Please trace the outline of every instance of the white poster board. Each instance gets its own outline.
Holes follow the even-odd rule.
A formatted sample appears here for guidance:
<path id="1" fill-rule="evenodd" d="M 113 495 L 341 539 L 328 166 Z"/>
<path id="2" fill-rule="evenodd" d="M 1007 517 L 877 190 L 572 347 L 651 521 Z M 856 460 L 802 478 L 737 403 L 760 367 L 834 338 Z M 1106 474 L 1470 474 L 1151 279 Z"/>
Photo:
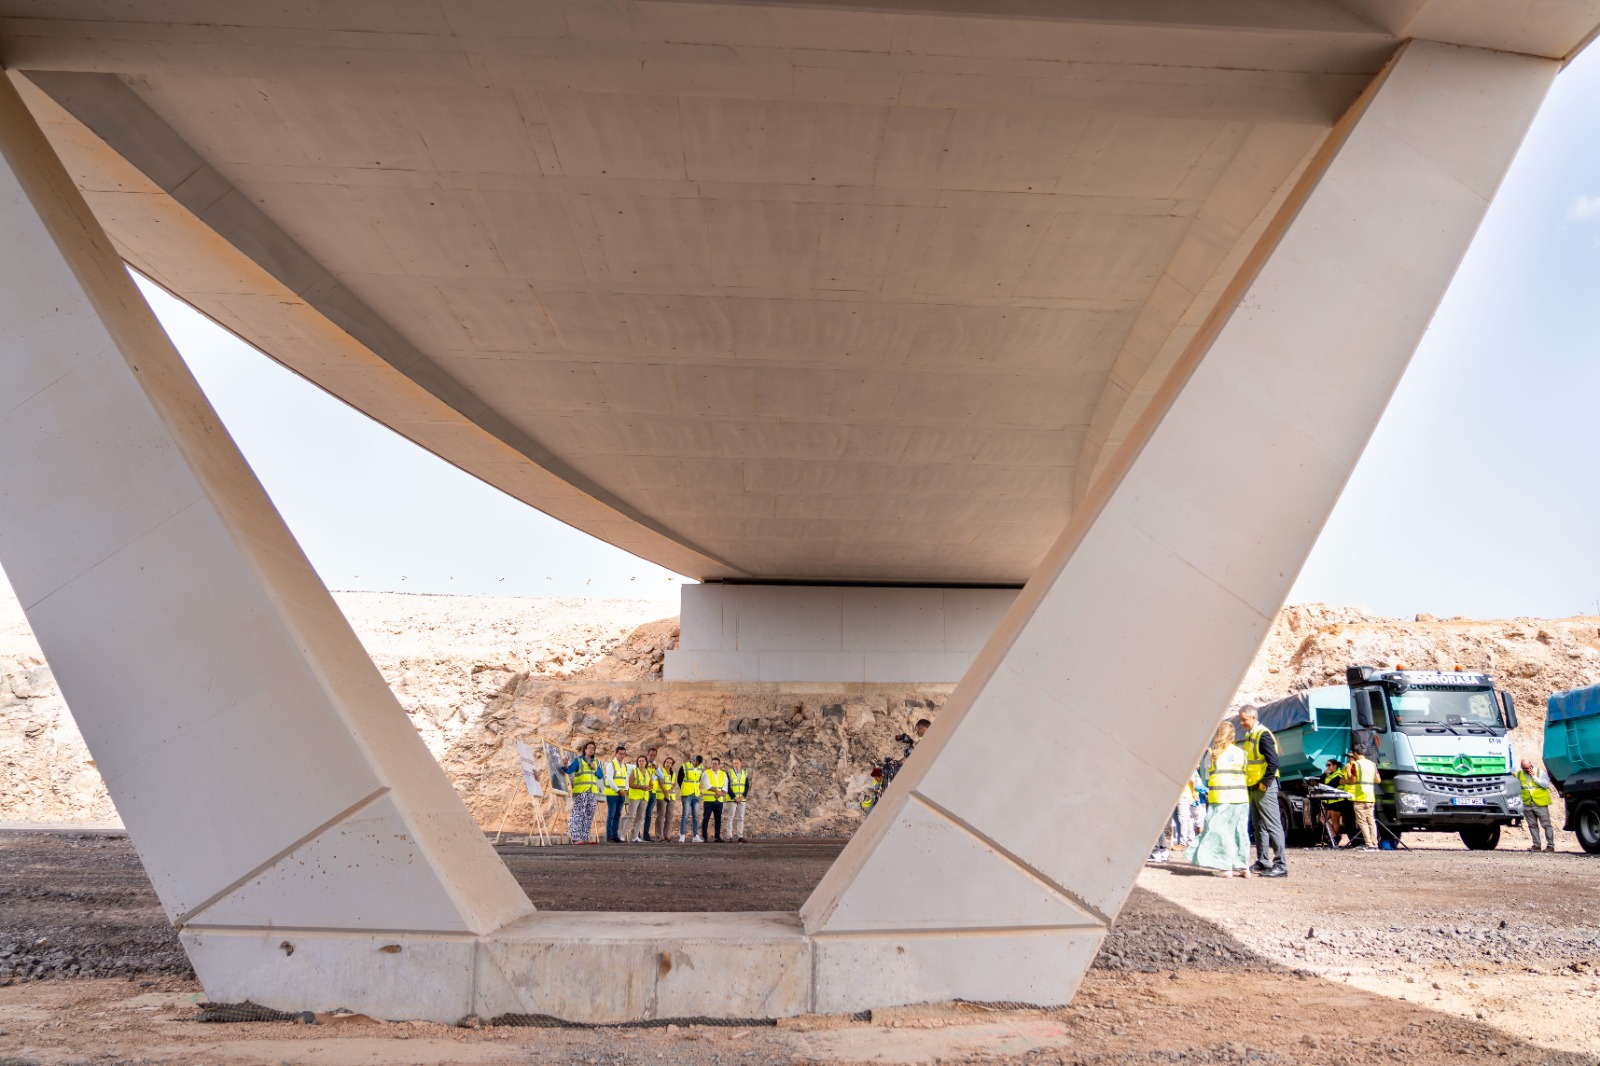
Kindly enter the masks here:
<path id="1" fill-rule="evenodd" d="M 527 791 L 532 798 L 537 799 L 543 795 L 543 788 L 537 776 L 537 765 L 534 751 L 528 744 L 521 740 L 516 740 L 516 745 L 522 774 Z"/>
<path id="2" fill-rule="evenodd" d="M 543 746 L 553 793 L 564 795 L 570 792 L 570 784 L 565 769 L 571 762 L 569 754 L 550 742 L 544 742 Z"/>

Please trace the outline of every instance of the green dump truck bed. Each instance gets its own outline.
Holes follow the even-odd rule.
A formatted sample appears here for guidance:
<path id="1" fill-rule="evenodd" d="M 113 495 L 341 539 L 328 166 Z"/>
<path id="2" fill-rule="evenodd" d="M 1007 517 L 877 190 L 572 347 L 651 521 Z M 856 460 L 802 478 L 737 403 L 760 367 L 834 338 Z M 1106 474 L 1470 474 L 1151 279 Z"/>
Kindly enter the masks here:
<path id="1" fill-rule="evenodd" d="M 1345 686 L 1325 686 L 1294 694 L 1259 708 L 1257 712 L 1260 722 L 1275 734 L 1279 750 L 1280 776 L 1286 782 L 1320 779 L 1329 758 L 1343 763 L 1351 741 L 1351 701 L 1349 688 Z"/>
<path id="2" fill-rule="evenodd" d="M 1553 779 L 1559 783 L 1574 778 L 1600 775 L 1600 684 L 1585 688 L 1552 694 L 1549 699 L 1544 739 L 1543 760 Z"/>

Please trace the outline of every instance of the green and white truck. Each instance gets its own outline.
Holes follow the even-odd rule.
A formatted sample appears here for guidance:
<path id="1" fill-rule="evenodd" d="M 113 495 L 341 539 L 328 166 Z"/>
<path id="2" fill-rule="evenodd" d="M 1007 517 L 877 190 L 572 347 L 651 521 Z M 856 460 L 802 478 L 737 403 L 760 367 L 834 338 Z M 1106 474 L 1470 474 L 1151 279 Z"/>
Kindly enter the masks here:
<path id="1" fill-rule="evenodd" d="M 1373 754 L 1381 776 L 1376 815 L 1386 838 L 1398 839 L 1405 831 L 1457 832 L 1468 849 L 1487 850 L 1497 847 L 1502 826 L 1521 824 L 1522 802 L 1508 731 L 1516 726 L 1515 706 L 1510 694 L 1497 691 L 1490 675 L 1457 671 L 1384 670 L 1356 665 L 1346 670 L 1347 685 L 1313 688 L 1256 709 L 1259 719 L 1278 739 L 1284 823 L 1295 843 L 1311 844 L 1321 837 L 1308 796 L 1330 758 L 1341 762 L 1354 745 Z"/>
<path id="2" fill-rule="evenodd" d="M 1575 833 L 1582 848 L 1590 854 L 1600 854 L 1600 685 L 1553 694 L 1549 699 L 1543 746 L 1543 760 L 1553 782 L 1565 801 L 1566 821 L 1564 828 Z"/>

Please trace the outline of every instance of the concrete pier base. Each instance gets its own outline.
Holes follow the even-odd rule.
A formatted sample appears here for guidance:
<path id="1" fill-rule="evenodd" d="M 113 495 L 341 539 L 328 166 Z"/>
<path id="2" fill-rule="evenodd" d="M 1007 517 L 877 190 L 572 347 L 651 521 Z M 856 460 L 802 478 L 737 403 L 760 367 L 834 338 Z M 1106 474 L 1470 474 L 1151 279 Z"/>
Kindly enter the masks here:
<path id="1" fill-rule="evenodd" d="M 1066 1003 L 1100 943 L 1099 929 L 985 930 L 976 935 L 900 933 L 806 935 L 796 914 L 784 912 L 720 913 L 541 912 L 484 937 L 401 934 L 352 934 L 274 929 L 186 928 L 182 940 L 210 997 L 222 1001 L 247 1000 L 286 1011 L 334 1009 L 358 1002 L 362 1011 L 389 1018 L 418 1017 L 453 1023 L 470 1014 L 486 1020 L 522 1013 L 592 1023 L 645 1019 L 734 1018 L 768 1019 L 956 999 L 1054 1005 Z"/>

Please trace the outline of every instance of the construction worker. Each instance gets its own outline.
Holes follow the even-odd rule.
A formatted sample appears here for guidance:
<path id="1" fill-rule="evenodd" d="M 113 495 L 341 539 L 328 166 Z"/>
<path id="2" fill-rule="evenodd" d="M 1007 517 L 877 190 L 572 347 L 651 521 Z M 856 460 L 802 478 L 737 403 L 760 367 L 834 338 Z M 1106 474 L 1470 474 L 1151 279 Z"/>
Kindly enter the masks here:
<path id="1" fill-rule="evenodd" d="M 697 842 L 706 842 L 710 836 L 711 822 L 715 821 L 714 842 L 722 843 L 723 805 L 729 794 L 728 774 L 721 769 L 721 759 L 713 756 L 709 769 L 704 772 L 701 782 L 701 798 L 702 810 L 700 830 Z"/>
<path id="2" fill-rule="evenodd" d="M 1245 735 L 1239 744 L 1246 754 L 1246 776 L 1256 847 L 1256 861 L 1252 868 L 1259 876 L 1277 878 L 1286 877 L 1286 838 L 1281 818 L 1279 796 L 1279 758 L 1275 736 L 1259 723 L 1255 709 L 1246 707 L 1239 712 L 1239 722 Z"/>
<path id="3" fill-rule="evenodd" d="M 565 770 L 570 782 L 571 807 L 568 828 L 569 839 L 576 844 L 590 844 L 594 817 L 600 792 L 600 765 L 594 740 L 586 743 L 581 754 L 569 763 Z"/>
<path id="4" fill-rule="evenodd" d="M 741 759 L 735 756 L 732 760 L 732 768 L 728 774 L 728 782 L 729 796 L 727 802 L 731 804 L 730 819 L 730 837 L 733 841 L 742 843 L 746 841 L 744 834 L 744 820 L 750 782 L 748 772 L 743 769 Z"/>
<path id="5" fill-rule="evenodd" d="M 702 842 L 699 831 L 699 823 L 701 800 L 700 792 L 703 775 L 703 756 L 695 755 L 692 760 L 687 759 L 679 771 L 678 780 L 682 809 L 680 816 L 680 843 L 684 843 L 690 835 L 695 842 Z"/>
<path id="6" fill-rule="evenodd" d="M 652 783 L 646 803 L 644 813 L 644 821 L 643 842 L 652 842 L 651 831 L 652 821 L 657 800 L 657 793 L 655 787 L 655 779 L 661 772 L 658 760 L 658 748 L 652 745 L 647 752 L 647 767 L 650 771 L 652 776 Z"/>
<path id="7" fill-rule="evenodd" d="M 1350 794 L 1355 819 L 1363 840 L 1363 850 L 1377 850 L 1379 840 L 1375 817 L 1378 777 L 1376 764 L 1362 751 L 1350 750 L 1346 767 L 1346 781 L 1341 787 Z M 1349 846 L 1354 847 L 1353 839 Z"/>
<path id="8" fill-rule="evenodd" d="M 618 744 L 612 758 L 605 763 L 602 789 L 607 805 L 606 838 L 607 843 L 622 843 L 619 833 L 619 824 L 624 808 L 629 768 L 626 762 L 626 746 Z"/>
<path id="9" fill-rule="evenodd" d="M 626 811 L 621 823 L 621 839 L 626 842 L 643 843 L 643 818 L 650 792 L 653 776 L 652 770 L 648 764 L 646 755 L 641 754 L 637 759 L 635 765 L 629 769 L 626 792 Z"/>
<path id="10" fill-rule="evenodd" d="M 1541 851 L 1541 828 L 1543 832 L 1544 843 L 1543 850 L 1547 852 L 1555 852 L 1555 839 L 1550 813 L 1551 795 L 1548 774 L 1542 769 L 1536 769 L 1530 759 L 1523 757 L 1517 777 L 1520 782 L 1525 821 L 1532 841 L 1529 851 Z"/>

